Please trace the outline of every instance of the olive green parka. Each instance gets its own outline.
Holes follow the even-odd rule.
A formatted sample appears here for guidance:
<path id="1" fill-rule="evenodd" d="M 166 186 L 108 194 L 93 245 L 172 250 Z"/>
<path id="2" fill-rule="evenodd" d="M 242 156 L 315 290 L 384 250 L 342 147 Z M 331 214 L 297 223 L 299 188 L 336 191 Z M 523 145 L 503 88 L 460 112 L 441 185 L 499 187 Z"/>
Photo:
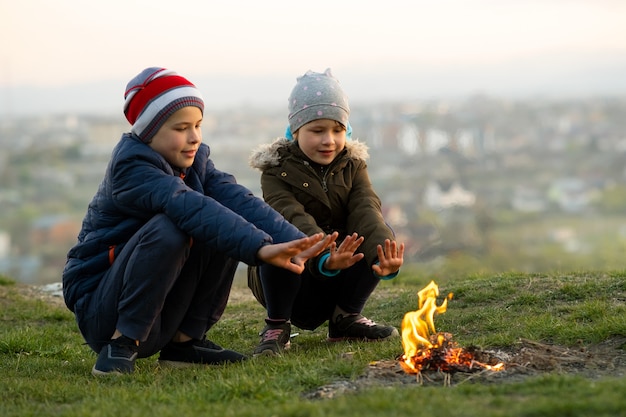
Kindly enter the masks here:
<path id="1" fill-rule="evenodd" d="M 269 144 L 261 145 L 250 156 L 250 166 L 261 171 L 261 185 L 264 200 L 300 230 L 309 236 L 319 232 L 329 234 L 335 231 L 339 233 L 338 243 L 348 235 L 355 232 L 366 239 L 357 251 L 364 253 L 366 262 L 371 266 L 378 261 L 377 245 L 384 244 L 385 239 L 395 240 L 394 234 L 383 218 L 380 199 L 374 191 L 367 170 L 368 148 L 364 143 L 354 140 L 348 140 L 344 149 L 329 166 L 320 166 L 311 162 L 299 148 L 297 142 L 282 137 Z M 315 271 L 310 267 L 311 272 L 318 275 L 320 271 Z M 318 262 L 310 262 L 309 265 L 318 265 Z"/>

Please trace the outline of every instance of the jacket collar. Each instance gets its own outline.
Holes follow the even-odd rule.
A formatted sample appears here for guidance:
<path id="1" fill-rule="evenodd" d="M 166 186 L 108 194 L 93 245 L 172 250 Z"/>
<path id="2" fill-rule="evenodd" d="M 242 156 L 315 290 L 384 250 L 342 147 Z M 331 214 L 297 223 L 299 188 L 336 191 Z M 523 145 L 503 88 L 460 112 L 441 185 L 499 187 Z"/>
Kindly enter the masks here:
<path id="1" fill-rule="evenodd" d="M 279 138 L 269 144 L 263 144 L 256 148 L 252 153 L 249 159 L 249 165 L 253 168 L 263 171 L 269 168 L 274 167 L 279 165 L 281 160 L 287 155 L 293 152 L 289 148 L 292 146 L 297 148 L 297 153 L 304 157 L 296 143 L 285 138 Z M 347 142 L 344 150 L 346 158 L 365 161 L 369 158 L 368 148 L 366 144 L 353 139 Z"/>

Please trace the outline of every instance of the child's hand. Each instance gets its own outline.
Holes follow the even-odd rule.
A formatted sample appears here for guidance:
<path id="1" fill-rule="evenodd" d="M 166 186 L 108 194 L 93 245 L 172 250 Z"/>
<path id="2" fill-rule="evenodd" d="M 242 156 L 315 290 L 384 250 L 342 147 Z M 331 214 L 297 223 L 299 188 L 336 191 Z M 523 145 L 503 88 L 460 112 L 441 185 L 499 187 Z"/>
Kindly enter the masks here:
<path id="1" fill-rule="evenodd" d="M 377 246 L 378 258 L 378 264 L 372 265 L 372 270 L 380 277 L 382 277 L 393 274 L 398 272 L 403 263 L 404 243 L 398 244 L 394 241 L 386 239 L 384 243 L 384 248 L 380 245 Z"/>
<path id="2" fill-rule="evenodd" d="M 307 237 L 283 243 L 266 245 L 260 248 L 256 256 L 262 261 L 288 270 L 295 273 L 300 274 L 304 271 L 305 261 L 316 256 L 329 246 L 328 245 L 335 242 L 338 235 L 336 232 L 331 235 L 324 236 L 324 234 L 320 233 Z"/>
<path id="3" fill-rule="evenodd" d="M 301 252 L 297 255 L 292 258 L 291 262 L 302 266 L 302 270 L 304 269 L 304 265 L 306 261 L 315 257 L 325 250 L 329 245 L 334 245 L 336 240 L 338 237 L 338 232 L 334 232 L 331 234 L 326 236 L 321 240 L 309 248 Z M 319 235 L 324 236 L 323 233 L 319 233 L 313 236 Z"/>
<path id="4" fill-rule="evenodd" d="M 364 240 L 364 237 L 359 237 L 357 233 L 354 233 L 346 237 L 338 247 L 335 241 L 330 244 L 330 255 L 326 260 L 323 267 L 328 270 L 341 270 L 346 269 L 357 263 L 359 261 L 364 257 L 363 253 L 354 254 L 357 248 L 361 245 Z"/>

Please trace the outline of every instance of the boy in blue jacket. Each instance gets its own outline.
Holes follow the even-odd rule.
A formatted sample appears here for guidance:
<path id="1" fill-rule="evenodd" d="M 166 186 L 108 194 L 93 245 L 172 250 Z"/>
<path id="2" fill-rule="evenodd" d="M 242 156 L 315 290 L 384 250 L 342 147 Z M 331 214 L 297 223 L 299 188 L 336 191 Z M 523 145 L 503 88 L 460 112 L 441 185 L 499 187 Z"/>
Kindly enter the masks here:
<path id="1" fill-rule="evenodd" d="M 192 363 L 215 364 L 242 361 L 246 356 L 232 350 L 225 349 L 207 339 L 205 334 L 220 318 L 225 309 L 238 261 L 251 265 L 269 264 L 300 274 L 307 259 L 316 256 L 337 237 L 319 233 L 308 238 L 262 200 L 237 183 L 233 176 L 217 169 L 210 157 L 210 148 L 202 142 L 201 127 L 204 105 L 200 91 L 184 77 L 164 68 L 151 67 L 144 70 L 129 82 L 125 94 L 124 114 L 132 126 L 130 133 L 125 133 L 114 149 L 103 180 L 88 208 L 77 243 L 69 252 L 63 275 L 63 288 L 66 305 L 75 314 L 78 326 L 87 343 L 99 355 L 91 372 L 96 376 L 133 372 L 135 360 L 160 352 L 159 362 L 165 365 L 184 366 Z"/>

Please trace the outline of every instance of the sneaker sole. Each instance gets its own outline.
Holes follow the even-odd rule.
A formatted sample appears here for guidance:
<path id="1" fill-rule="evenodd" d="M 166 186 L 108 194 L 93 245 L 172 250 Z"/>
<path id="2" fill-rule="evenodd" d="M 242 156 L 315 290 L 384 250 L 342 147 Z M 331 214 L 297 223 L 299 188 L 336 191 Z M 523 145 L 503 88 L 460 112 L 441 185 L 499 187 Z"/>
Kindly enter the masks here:
<path id="1" fill-rule="evenodd" d="M 391 334 L 385 337 L 379 338 L 356 337 L 330 337 L 330 334 L 327 338 L 327 341 L 330 342 L 353 341 L 359 341 L 372 342 L 388 340 L 389 339 L 399 337 L 399 333 L 397 329 L 394 329 Z"/>
<path id="2" fill-rule="evenodd" d="M 343 337 L 333 338 L 329 337 L 328 336 L 327 341 L 332 343 L 346 341 L 354 341 L 371 342 L 382 341 L 390 338 L 390 336 L 383 338 L 378 338 L 374 339 L 359 337 Z"/>
<path id="3" fill-rule="evenodd" d="M 190 362 L 167 360 L 158 359 L 158 365 L 164 368 L 175 369 L 181 369 L 188 368 L 196 366 L 218 366 L 230 364 L 238 362 L 231 362 L 225 361 L 217 363 L 210 363 Z"/>
<path id="4" fill-rule="evenodd" d="M 268 348 L 260 352 L 257 352 L 253 353 L 253 357 L 264 356 L 279 356 L 286 351 L 290 350 L 290 342 L 286 342 L 288 343 L 284 346 L 284 348 L 277 351 L 270 348 Z"/>
<path id="5" fill-rule="evenodd" d="M 95 368 L 95 366 L 94 365 L 91 372 L 93 376 L 100 377 L 115 376 L 119 376 L 124 375 L 124 373 L 117 371 L 111 371 L 105 372 L 107 371 L 101 371 Z"/>
<path id="6" fill-rule="evenodd" d="M 274 351 L 270 349 L 267 349 L 261 352 L 253 353 L 253 357 L 260 357 L 264 356 L 271 357 L 281 356 L 281 353 L 279 352 Z"/>

